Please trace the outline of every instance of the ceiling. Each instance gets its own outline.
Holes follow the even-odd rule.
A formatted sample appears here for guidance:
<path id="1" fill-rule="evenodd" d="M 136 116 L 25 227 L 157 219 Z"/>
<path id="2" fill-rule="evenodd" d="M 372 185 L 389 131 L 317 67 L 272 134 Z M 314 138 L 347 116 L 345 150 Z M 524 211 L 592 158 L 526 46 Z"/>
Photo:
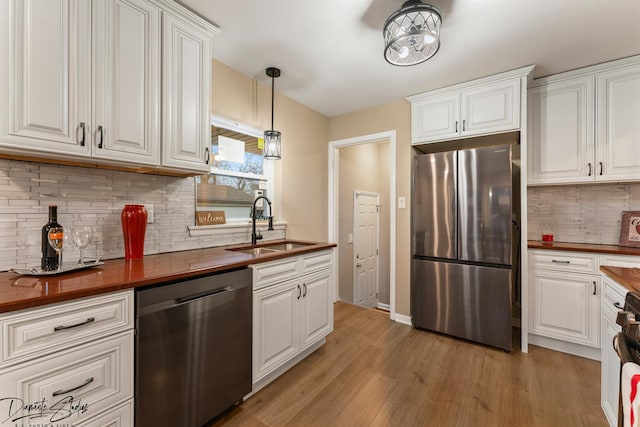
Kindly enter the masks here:
<path id="1" fill-rule="evenodd" d="M 439 8 L 442 15 L 441 48 L 436 55 L 424 63 L 409 67 L 394 67 L 383 59 L 382 26 L 387 17 L 402 5 L 402 0 L 241 0 L 180 0 L 186 5 L 224 30 L 214 40 L 214 57 L 221 62 L 266 84 L 271 84 L 264 70 L 271 65 L 282 69 L 282 76 L 276 80 L 276 90 L 328 117 L 332 117 L 397 100 L 409 95 L 533 64 L 538 77 L 640 53 L 640 0 L 630 0 L 423 0 Z"/>

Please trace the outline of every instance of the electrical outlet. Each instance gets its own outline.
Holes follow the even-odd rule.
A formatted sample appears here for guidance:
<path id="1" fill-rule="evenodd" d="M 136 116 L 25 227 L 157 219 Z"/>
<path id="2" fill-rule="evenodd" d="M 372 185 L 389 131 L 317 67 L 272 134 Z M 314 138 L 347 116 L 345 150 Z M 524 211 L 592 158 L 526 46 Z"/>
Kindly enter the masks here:
<path id="1" fill-rule="evenodd" d="M 144 204 L 144 206 L 147 211 L 147 223 L 149 224 L 154 223 L 154 209 L 153 204 Z"/>

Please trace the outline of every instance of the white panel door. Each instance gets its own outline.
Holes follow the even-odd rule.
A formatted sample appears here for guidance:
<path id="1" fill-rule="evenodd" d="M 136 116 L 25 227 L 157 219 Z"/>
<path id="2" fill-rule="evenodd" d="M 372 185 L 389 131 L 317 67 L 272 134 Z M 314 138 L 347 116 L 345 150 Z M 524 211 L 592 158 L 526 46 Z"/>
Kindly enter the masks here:
<path id="1" fill-rule="evenodd" d="M 298 281 L 294 280 L 259 291 L 254 293 L 253 306 L 253 382 L 257 381 L 296 355 L 299 351 L 298 336 L 299 332 L 298 325 L 298 319 L 299 301 L 302 296 L 302 287 Z"/>
<path id="2" fill-rule="evenodd" d="M 520 123 L 520 83 L 518 79 L 506 81 L 462 91 L 461 96 L 461 110 L 462 120 L 461 135 L 465 136 L 519 129 Z"/>
<path id="3" fill-rule="evenodd" d="M 301 350 L 303 350 L 331 332 L 333 324 L 333 305 L 330 293 L 333 286 L 333 270 L 329 269 L 317 274 L 306 277 L 302 280 L 302 307 L 300 313 L 302 317 L 300 325 L 301 327 Z"/>
<path id="4" fill-rule="evenodd" d="M 460 96 L 458 92 L 432 97 L 412 103 L 412 143 L 417 144 L 434 141 L 443 140 L 454 138 L 459 136 L 459 124 Z"/>
<path id="5" fill-rule="evenodd" d="M 599 347 L 600 307 L 598 292 L 599 284 L 599 276 L 556 272 L 539 270 L 534 270 L 529 279 L 531 304 L 530 315 L 530 332 L 536 334 L 595 347 Z"/>
<path id="6" fill-rule="evenodd" d="M 598 161 L 597 181 L 606 181 L 636 180 L 640 179 L 640 65 L 598 74 L 597 87 L 597 135 L 596 142 Z"/>
<path id="7" fill-rule="evenodd" d="M 375 194 L 356 191 L 354 195 L 354 291 L 354 304 L 369 307 L 376 307 L 378 303 L 378 214 L 379 196 Z"/>
<path id="8" fill-rule="evenodd" d="M 93 156 L 98 158 L 154 165 L 160 164 L 160 9 L 146 0 L 115 0 L 110 2 L 100 1 L 94 2 L 93 19 L 94 38 L 93 43 L 93 117 L 92 124 Z"/>
<path id="9" fill-rule="evenodd" d="M 90 108 L 90 71 L 89 2 L 65 0 L 12 0 L 3 4 L 3 38 L 9 37 L 9 57 L 3 60 L 9 62 L 8 67 L 2 66 L 2 84 L 8 83 L 8 103 L 0 107 L 2 142 L 3 146 L 46 152 L 81 155 L 89 155 L 89 148 L 87 130 Z M 8 114 L 4 113 L 8 105 Z M 83 128 L 86 134 L 83 140 Z"/>
<path id="10" fill-rule="evenodd" d="M 594 159 L 594 77 L 583 77 L 561 82 L 552 83 L 529 90 L 529 130 L 530 134 L 529 155 L 529 184 L 580 182 L 594 181 L 596 170 Z"/>
<path id="11" fill-rule="evenodd" d="M 613 346 L 613 338 L 622 329 L 615 323 L 616 313 L 612 310 L 603 307 L 603 313 L 601 321 L 601 336 L 602 340 L 601 357 L 601 405 L 604 413 L 611 426 L 617 426 L 620 376 L 620 360 Z"/>
<path id="12" fill-rule="evenodd" d="M 164 165 L 190 170 L 207 172 L 211 169 L 208 164 L 210 140 L 209 107 L 210 71 L 211 63 L 211 40 L 206 32 L 164 12 L 163 17 L 163 134 L 163 149 L 162 160 Z"/>

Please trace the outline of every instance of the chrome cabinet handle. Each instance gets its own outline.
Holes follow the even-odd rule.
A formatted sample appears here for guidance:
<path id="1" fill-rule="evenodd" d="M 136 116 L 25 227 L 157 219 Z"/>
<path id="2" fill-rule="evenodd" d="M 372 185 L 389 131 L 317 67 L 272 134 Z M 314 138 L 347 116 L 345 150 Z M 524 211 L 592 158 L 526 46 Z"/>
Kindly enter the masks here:
<path id="1" fill-rule="evenodd" d="M 297 285 L 298 293 L 297 299 L 299 300 L 301 297 L 301 289 L 300 285 Z"/>
<path id="2" fill-rule="evenodd" d="M 553 263 L 570 264 L 570 261 L 554 260 L 553 258 L 552 261 Z"/>
<path id="3" fill-rule="evenodd" d="M 90 377 L 82 384 L 76 387 L 66 390 L 58 390 L 53 392 L 51 396 L 56 396 L 69 393 L 75 391 L 88 385 L 94 381 L 94 377 Z"/>
<path id="4" fill-rule="evenodd" d="M 205 148 L 205 164 L 209 165 L 210 161 L 209 148 Z"/>
<path id="5" fill-rule="evenodd" d="M 623 308 L 625 307 L 621 306 L 619 302 L 615 302 L 614 304 L 613 302 L 613 306 L 621 310 L 625 309 Z"/>
<path id="6" fill-rule="evenodd" d="M 603 162 L 599 162 L 599 169 L 600 167 L 599 175 L 602 176 L 603 174 Z"/>
<path id="7" fill-rule="evenodd" d="M 597 288 L 596 281 L 593 281 L 593 295 L 597 295 Z"/>
<path id="8" fill-rule="evenodd" d="M 588 176 L 591 176 L 592 172 L 592 168 L 591 163 L 588 163 Z"/>
<path id="9" fill-rule="evenodd" d="M 82 132 L 82 137 L 79 143 L 80 145 L 80 146 L 84 147 L 85 146 L 86 128 L 86 124 L 83 122 L 80 123 L 80 128 Z"/>
<path id="10" fill-rule="evenodd" d="M 84 321 L 73 325 L 67 326 L 62 325 L 54 327 L 54 332 L 75 328 L 91 323 L 95 321 L 95 317 L 92 317 L 88 318 Z"/>
<path id="11" fill-rule="evenodd" d="M 303 287 L 304 291 L 303 293 L 303 297 L 306 297 L 307 293 L 307 288 L 306 283 L 303 283 Z"/>
<path id="12" fill-rule="evenodd" d="M 97 145 L 98 145 L 98 148 L 101 149 L 103 148 L 103 128 L 102 126 L 98 126 L 97 129 L 100 139 Z"/>

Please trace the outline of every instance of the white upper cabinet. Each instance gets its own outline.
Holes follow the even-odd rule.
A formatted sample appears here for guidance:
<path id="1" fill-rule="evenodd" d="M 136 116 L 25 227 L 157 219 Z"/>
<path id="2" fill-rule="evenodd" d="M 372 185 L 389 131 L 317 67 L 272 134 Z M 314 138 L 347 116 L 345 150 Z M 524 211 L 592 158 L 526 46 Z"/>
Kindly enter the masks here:
<path id="1" fill-rule="evenodd" d="M 533 65 L 516 70 L 412 96 L 407 98 L 411 103 L 412 113 L 411 121 L 412 131 L 412 144 L 421 144 L 518 130 L 520 127 L 521 93 L 532 73 Z"/>
<path id="2" fill-rule="evenodd" d="M 529 155 L 529 183 L 555 182 L 568 180 L 578 182 L 593 181 L 594 171 L 594 77 L 581 77 L 572 80 L 557 82 L 530 89 L 528 93 L 530 102 L 529 115 L 530 134 Z"/>
<path id="3" fill-rule="evenodd" d="M 91 129 L 93 156 L 104 159 L 155 165 L 160 163 L 160 7 L 144 0 L 110 0 L 93 2 L 93 112 Z"/>
<path id="4" fill-rule="evenodd" d="M 596 112 L 597 138 L 598 176 L 602 175 L 605 180 L 640 180 L 640 64 L 598 74 L 597 79 L 597 107 Z"/>
<path id="5" fill-rule="evenodd" d="M 449 139 L 453 139 L 459 136 L 458 126 L 460 111 L 460 94 L 456 92 L 437 96 L 430 97 L 412 104 L 412 143 Z"/>
<path id="6" fill-rule="evenodd" d="M 208 171 L 210 66 L 212 38 L 220 30 L 172 0 L 9 0 L 0 2 L 0 27 L 8 30 L 0 32 L 0 55 L 9 59 L 0 65 L 0 107 L 0 152 L 50 161 L 72 161 L 91 164 L 121 166 L 143 171 L 161 169 L 181 174 Z"/>
<path id="7" fill-rule="evenodd" d="M 163 165 L 189 170 L 205 172 L 210 172 L 209 159 L 210 133 L 209 119 L 210 115 L 209 102 L 211 55 L 211 37 L 202 29 L 169 14 L 165 13 L 163 19 L 163 150 L 162 160 Z"/>
<path id="8" fill-rule="evenodd" d="M 90 95 L 90 40 L 87 36 L 90 22 L 90 8 L 87 2 L 56 1 L 42 0 L 20 1 L 1 1 L 1 50 L 3 59 L 0 72 L 0 142 L 3 147 L 20 149 L 25 148 L 41 151 L 45 153 L 72 153 L 78 155 L 89 155 L 90 147 L 86 127 L 89 121 Z"/>
<path id="9" fill-rule="evenodd" d="M 640 57 L 633 57 L 553 76 L 534 81 L 534 86 L 529 89 L 529 163 L 528 184 L 566 184 L 586 182 L 614 182 L 640 180 L 640 123 Z"/>

